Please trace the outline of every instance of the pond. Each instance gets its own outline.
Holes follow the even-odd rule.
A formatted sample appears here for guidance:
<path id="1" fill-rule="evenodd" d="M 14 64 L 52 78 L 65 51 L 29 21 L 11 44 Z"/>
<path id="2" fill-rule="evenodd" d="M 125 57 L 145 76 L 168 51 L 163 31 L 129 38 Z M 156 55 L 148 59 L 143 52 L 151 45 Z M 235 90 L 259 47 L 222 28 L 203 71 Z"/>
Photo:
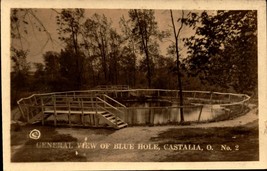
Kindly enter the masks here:
<path id="1" fill-rule="evenodd" d="M 159 125 L 174 124 L 178 124 L 181 120 L 179 103 L 175 103 L 167 100 L 158 100 L 152 99 L 154 100 L 136 101 L 127 101 L 121 102 L 128 107 L 126 109 L 117 107 L 124 112 L 119 114 L 117 111 L 110 109 L 113 113 L 117 114 L 118 117 L 125 121 L 128 125 L 132 126 L 137 125 Z M 197 122 L 210 121 L 219 116 L 225 114 L 225 111 L 224 111 L 218 107 L 220 105 L 210 105 L 206 104 L 202 106 L 200 105 L 196 106 L 191 104 L 187 102 L 183 110 L 184 114 L 184 122 Z M 95 115 L 88 115 L 84 118 L 84 122 L 90 125 L 94 125 L 96 119 Z M 68 119 L 68 115 L 58 115 L 56 119 L 60 122 L 66 122 L 67 124 Z M 79 116 L 72 115 L 71 120 L 73 124 L 77 123 L 81 123 L 81 117 Z M 101 119 L 99 123 L 101 125 L 105 123 Z M 53 115 L 47 120 L 54 120 Z"/>
<path id="2" fill-rule="evenodd" d="M 116 115 L 130 125 L 150 125 L 173 124 L 180 123 L 180 111 L 178 91 L 176 90 L 152 89 L 131 89 L 129 90 L 97 90 L 75 91 L 55 93 L 39 94 L 35 94 L 25 98 L 20 99 L 18 102 L 23 118 L 31 123 L 40 121 L 39 114 L 43 110 L 47 113 L 51 114 L 51 116 L 47 118 L 47 121 L 59 121 L 66 125 L 71 123 L 79 125 L 83 124 L 96 127 L 106 125 L 108 119 L 112 121 L 115 119 L 110 115 L 104 115 L 104 112 L 114 114 Z M 224 120 L 238 116 L 249 110 L 248 105 L 249 96 L 245 94 L 226 93 L 206 91 L 183 91 L 184 103 L 183 107 L 184 119 L 185 122 L 196 122 L 219 121 Z M 103 116 L 96 115 L 96 111 L 101 112 Z M 123 104 L 127 105 L 126 109 Z"/>
<path id="3" fill-rule="evenodd" d="M 124 103 L 127 107 L 127 112 L 124 114 L 119 114 L 119 117 L 130 125 L 158 125 L 176 123 L 180 123 L 180 108 L 178 104 L 163 100 L 161 101 L 155 100 L 157 101 L 146 101 L 142 102 L 132 101 L 128 101 Z M 184 121 L 194 122 L 199 120 L 200 121 L 207 121 L 212 120 L 220 115 L 226 114 L 224 110 L 218 109 L 218 110 L 213 107 L 213 105 L 196 106 L 191 104 L 184 108 L 183 113 L 184 111 Z"/>

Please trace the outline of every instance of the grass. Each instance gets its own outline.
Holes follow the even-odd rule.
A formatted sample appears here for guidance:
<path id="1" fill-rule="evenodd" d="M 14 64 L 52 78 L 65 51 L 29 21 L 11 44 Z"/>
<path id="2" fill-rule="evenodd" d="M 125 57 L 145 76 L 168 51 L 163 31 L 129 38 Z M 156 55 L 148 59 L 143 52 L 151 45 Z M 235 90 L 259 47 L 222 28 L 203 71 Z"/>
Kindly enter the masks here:
<path id="1" fill-rule="evenodd" d="M 103 150 L 99 149 L 91 150 L 83 150 L 87 155 L 76 154 L 74 149 L 35 148 L 36 142 L 77 142 L 76 135 L 64 134 L 59 134 L 54 127 L 42 126 L 25 126 L 16 131 L 11 131 L 11 146 L 15 147 L 19 145 L 24 145 L 12 155 L 11 162 L 65 162 L 103 161 L 102 158 L 108 157 L 105 161 L 121 162 L 118 156 L 122 155 L 133 156 L 123 160 L 129 162 L 139 160 L 137 161 L 154 162 L 171 162 L 218 161 L 259 161 L 259 155 L 258 120 L 244 126 L 238 127 L 204 128 L 167 128 L 162 132 L 160 131 L 146 140 L 140 142 L 140 140 L 136 141 L 135 139 L 139 134 L 138 130 L 134 132 L 123 130 L 123 135 L 130 135 L 126 137 L 110 136 L 108 135 L 119 132 L 107 129 L 91 129 L 75 130 L 75 134 L 78 132 L 79 136 L 90 135 L 94 135 L 91 141 L 116 142 L 125 143 L 125 141 L 137 144 L 138 143 L 145 143 L 158 144 L 162 150 L 165 144 L 198 144 L 205 150 L 201 151 L 169 151 L 165 150 L 159 151 L 134 150 L 136 151 L 112 150 Z M 33 129 L 38 129 L 41 133 L 41 138 L 37 140 L 33 140 L 28 137 L 29 132 Z M 222 145 L 230 146 L 233 150 L 221 150 Z M 214 150 L 210 151 L 205 149 L 205 147 L 210 144 Z M 141 131 L 144 127 L 140 127 L 140 135 L 143 136 L 147 132 Z M 236 145 L 239 145 L 238 150 L 234 150 Z M 149 127 L 145 127 L 147 131 L 151 131 Z"/>
<path id="2" fill-rule="evenodd" d="M 152 137 L 150 141 L 159 142 L 162 149 L 165 144 L 198 144 L 202 147 L 205 147 L 211 144 L 214 150 L 210 151 L 205 149 L 202 151 L 173 151 L 173 153 L 165 157 L 162 161 L 174 162 L 181 161 L 259 161 L 259 152 L 258 129 L 255 127 L 235 127 L 231 128 L 227 127 L 225 128 L 191 128 L 179 129 L 173 128 L 161 133 L 156 137 Z M 233 149 L 230 151 L 221 149 L 222 145 L 230 146 Z M 238 146 L 238 150 L 234 149 Z"/>
<path id="3" fill-rule="evenodd" d="M 11 146 L 14 146 L 24 144 L 24 146 L 17 151 L 11 158 L 11 162 L 47 162 L 51 161 L 55 162 L 66 161 L 85 161 L 86 159 L 84 156 L 76 155 L 74 149 L 50 149 L 42 148 L 36 149 L 36 143 L 39 142 L 77 142 L 77 139 L 68 134 L 58 134 L 53 127 L 37 126 L 26 126 L 20 129 L 21 130 L 11 132 Z M 36 140 L 30 139 L 28 136 L 31 130 L 34 130 L 32 129 L 37 129 L 41 132 L 41 136 L 40 139 Z"/>

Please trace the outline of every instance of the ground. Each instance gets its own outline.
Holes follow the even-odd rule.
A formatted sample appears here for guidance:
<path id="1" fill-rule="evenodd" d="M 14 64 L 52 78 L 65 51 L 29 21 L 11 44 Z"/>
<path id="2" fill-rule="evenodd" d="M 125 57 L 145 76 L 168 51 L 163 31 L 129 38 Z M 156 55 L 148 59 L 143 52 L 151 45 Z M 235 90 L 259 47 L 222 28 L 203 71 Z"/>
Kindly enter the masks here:
<path id="1" fill-rule="evenodd" d="M 166 162 L 199 161 L 259 161 L 258 120 L 257 109 L 255 108 L 246 114 L 232 120 L 218 122 L 178 126 L 150 126 L 128 127 L 123 129 L 117 130 L 93 128 L 86 128 L 56 127 L 36 125 L 22 126 L 11 131 L 11 162 L 36 162 L 59 161 L 77 161 L 83 162 L 87 161 L 102 162 Z M 41 136 L 39 140 L 30 139 L 28 135 L 32 129 L 37 129 L 41 132 Z M 60 142 L 61 145 L 54 146 L 55 148 L 48 147 L 47 142 Z"/>

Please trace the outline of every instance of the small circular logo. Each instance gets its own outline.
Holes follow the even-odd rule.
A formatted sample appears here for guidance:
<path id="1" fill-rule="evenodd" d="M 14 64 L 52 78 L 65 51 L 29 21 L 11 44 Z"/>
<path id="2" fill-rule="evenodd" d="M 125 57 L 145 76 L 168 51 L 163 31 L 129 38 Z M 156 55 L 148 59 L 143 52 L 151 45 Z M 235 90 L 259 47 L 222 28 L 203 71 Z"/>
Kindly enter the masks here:
<path id="1" fill-rule="evenodd" d="M 40 138 L 41 134 L 41 132 L 39 130 L 35 129 L 31 131 L 29 135 L 29 136 L 31 139 L 35 139 L 36 140 Z"/>

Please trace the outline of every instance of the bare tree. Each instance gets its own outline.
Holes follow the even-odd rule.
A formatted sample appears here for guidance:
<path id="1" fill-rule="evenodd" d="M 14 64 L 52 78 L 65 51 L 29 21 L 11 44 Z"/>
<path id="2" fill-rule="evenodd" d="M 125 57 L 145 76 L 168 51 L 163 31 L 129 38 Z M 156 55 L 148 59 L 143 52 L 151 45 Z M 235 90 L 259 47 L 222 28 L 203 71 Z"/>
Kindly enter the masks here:
<path id="1" fill-rule="evenodd" d="M 129 10 L 129 16 L 131 21 L 133 25 L 132 31 L 135 41 L 138 42 L 141 52 L 145 54 L 145 59 L 147 74 L 148 85 L 149 89 L 151 87 L 152 77 L 151 63 L 152 61 L 152 53 L 150 49 L 150 48 L 154 46 L 153 44 L 155 43 L 152 39 L 152 37 L 157 38 L 158 36 L 158 30 L 157 23 L 154 16 L 154 11 L 152 10 L 139 10 L 133 9 L 135 10 Z"/>
<path id="2" fill-rule="evenodd" d="M 174 23 L 173 14 L 171 9 L 170 12 L 172 23 L 173 30 L 175 41 L 175 46 L 176 60 L 177 74 L 177 78 L 179 93 L 180 107 L 181 105 L 180 112 L 181 122 L 184 122 L 183 106 L 183 99 L 182 84 L 180 68 L 180 64 L 179 57 L 180 56 L 179 51 L 179 38 L 181 31 L 183 27 L 184 19 L 184 11 L 182 11 L 182 15 L 181 22 L 180 26 L 176 32 L 176 27 Z"/>

